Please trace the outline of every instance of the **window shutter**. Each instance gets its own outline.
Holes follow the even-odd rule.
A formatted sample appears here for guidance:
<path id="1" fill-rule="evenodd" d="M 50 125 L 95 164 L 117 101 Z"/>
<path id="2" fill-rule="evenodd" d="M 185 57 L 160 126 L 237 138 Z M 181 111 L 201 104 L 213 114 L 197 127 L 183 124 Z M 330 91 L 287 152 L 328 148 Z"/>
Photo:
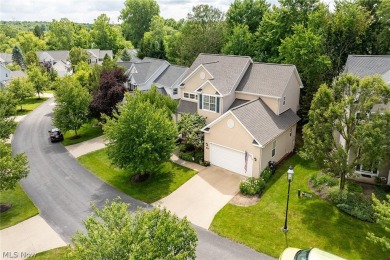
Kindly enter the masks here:
<path id="1" fill-rule="evenodd" d="M 199 109 L 202 109 L 202 96 L 203 95 L 199 94 Z"/>
<path id="2" fill-rule="evenodd" d="M 216 111 L 218 114 L 220 110 L 219 105 L 220 107 L 220 97 L 217 97 L 216 100 Z"/>

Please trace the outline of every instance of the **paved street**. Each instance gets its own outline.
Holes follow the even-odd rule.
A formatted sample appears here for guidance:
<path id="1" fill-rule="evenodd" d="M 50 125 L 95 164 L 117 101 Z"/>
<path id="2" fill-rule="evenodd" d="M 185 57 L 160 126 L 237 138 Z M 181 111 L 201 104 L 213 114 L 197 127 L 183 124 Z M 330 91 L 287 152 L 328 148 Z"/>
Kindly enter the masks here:
<path id="1" fill-rule="evenodd" d="M 30 174 L 21 183 L 26 192 L 40 210 L 40 215 L 65 242 L 69 243 L 76 230 L 84 230 L 82 220 L 91 214 L 90 201 L 95 202 L 100 208 L 106 199 L 112 199 L 119 196 L 124 201 L 132 205 L 132 210 L 139 206 L 146 207 L 150 206 L 134 199 L 106 184 L 82 167 L 66 149 L 59 143 L 54 144 L 50 143 L 47 131 L 52 128 L 51 118 L 55 100 L 50 99 L 27 116 L 19 125 L 12 144 L 15 153 L 26 152 L 30 162 Z M 273 259 L 247 247 L 218 236 L 207 230 L 196 227 L 199 239 L 199 244 L 197 248 L 197 259 Z"/>

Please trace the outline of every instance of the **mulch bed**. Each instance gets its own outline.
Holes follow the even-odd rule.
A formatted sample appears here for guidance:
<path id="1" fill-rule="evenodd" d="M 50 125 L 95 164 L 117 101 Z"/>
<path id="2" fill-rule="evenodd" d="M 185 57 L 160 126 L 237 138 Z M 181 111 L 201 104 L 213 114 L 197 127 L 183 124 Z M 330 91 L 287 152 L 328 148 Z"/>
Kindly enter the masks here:
<path id="1" fill-rule="evenodd" d="M 11 208 L 13 206 L 10 204 L 0 204 L 0 214 L 5 212 Z"/>
<path id="2" fill-rule="evenodd" d="M 258 195 L 250 196 L 246 196 L 240 193 L 238 193 L 231 199 L 229 203 L 237 206 L 241 206 L 246 207 L 256 205 L 259 200 L 260 199 Z"/>

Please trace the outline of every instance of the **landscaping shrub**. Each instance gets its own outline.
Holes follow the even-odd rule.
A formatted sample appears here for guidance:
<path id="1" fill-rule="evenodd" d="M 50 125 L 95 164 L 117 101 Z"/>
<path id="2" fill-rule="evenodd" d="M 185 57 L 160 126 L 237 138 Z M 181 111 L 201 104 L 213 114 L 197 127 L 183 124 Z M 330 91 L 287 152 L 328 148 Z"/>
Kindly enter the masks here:
<path id="1" fill-rule="evenodd" d="M 192 159 L 193 157 L 192 153 L 179 152 L 179 158 L 183 160 L 193 162 L 194 160 Z"/>
<path id="2" fill-rule="evenodd" d="M 314 188 L 318 187 L 319 183 L 318 185 L 317 174 L 313 174 L 309 177 L 311 178 L 309 179 Z"/>
<path id="3" fill-rule="evenodd" d="M 264 191 L 265 187 L 266 187 L 265 182 L 262 178 L 257 179 L 253 177 L 251 177 L 240 183 L 240 192 L 245 195 L 253 195 L 260 194 Z"/>
<path id="4" fill-rule="evenodd" d="M 332 187 L 338 185 L 339 180 L 327 174 L 322 174 L 318 179 L 318 184 L 321 185 L 325 185 L 329 187 Z"/>
<path id="5" fill-rule="evenodd" d="M 261 178 L 265 181 L 266 184 L 269 181 L 272 175 L 272 172 L 270 168 L 268 167 L 266 167 L 261 174 Z"/>
<path id="6" fill-rule="evenodd" d="M 344 212 L 358 219 L 369 222 L 375 222 L 374 211 L 372 207 L 372 201 L 364 196 L 363 194 L 350 192 L 346 190 L 340 191 L 337 186 L 332 188 L 328 190 L 328 197 L 335 206 Z"/>
<path id="7" fill-rule="evenodd" d="M 346 187 L 349 192 L 359 193 L 363 193 L 363 189 L 364 190 L 362 186 L 358 183 L 352 180 L 347 180 L 346 183 Z"/>

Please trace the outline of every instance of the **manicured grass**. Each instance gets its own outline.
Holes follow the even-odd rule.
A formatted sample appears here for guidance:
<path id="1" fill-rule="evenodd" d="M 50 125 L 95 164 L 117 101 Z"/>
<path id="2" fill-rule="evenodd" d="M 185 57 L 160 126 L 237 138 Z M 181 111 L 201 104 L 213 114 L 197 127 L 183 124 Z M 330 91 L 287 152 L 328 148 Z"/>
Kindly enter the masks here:
<path id="1" fill-rule="evenodd" d="M 29 218 L 38 214 L 38 210 L 33 203 L 28 197 L 24 191 L 18 183 L 14 190 L 4 191 L 0 192 L 0 203 L 11 204 L 12 208 L 5 212 L 0 215 L 0 229 L 3 229 L 12 226 Z"/>
<path id="2" fill-rule="evenodd" d="M 279 167 L 277 171 L 271 180 L 272 184 L 261 198 L 258 204 L 250 207 L 240 207 L 228 204 L 216 215 L 210 228 L 219 234 L 277 258 L 286 247 L 306 248 L 317 247 L 348 259 L 385 259 L 389 257 L 388 253 L 383 252 L 379 247 L 365 239 L 368 231 L 386 236 L 385 232 L 376 224 L 367 223 L 356 219 L 340 211 L 334 206 L 314 194 L 312 198 L 298 198 L 297 193 L 298 189 L 312 193 L 308 186 L 308 180 L 311 174 L 320 172 L 314 163 L 306 161 L 295 155 Z M 291 183 L 288 217 L 288 231 L 286 235 L 281 229 L 284 225 L 288 184 L 286 174 L 289 164 L 294 166 L 294 177 Z"/>
<path id="3" fill-rule="evenodd" d="M 75 139 L 75 132 L 73 131 L 69 131 L 65 133 L 64 137 L 64 141 L 62 141 L 63 145 L 65 146 L 79 143 L 85 141 L 89 140 L 102 135 L 103 131 L 101 126 L 93 126 L 96 122 L 96 120 L 92 120 L 92 121 L 88 123 L 83 125 L 77 132 L 77 133 L 79 137 Z"/>
<path id="4" fill-rule="evenodd" d="M 49 98 L 43 97 L 42 96 L 39 100 L 38 97 L 29 97 L 31 98 L 26 98 L 22 105 L 23 110 L 20 110 L 21 106 L 19 105 L 21 104 L 17 105 L 17 111 L 16 116 L 26 115 L 32 111 L 48 99 Z"/>
<path id="5" fill-rule="evenodd" d="M 137 183 L 135 184 L 130 181 L 131 173 L 123 170 L 120 170 L 112 166 L 104 149 L 87 154 L 78 158 L 78 161 L 89 170 L 108 183 L 132 197 L 147 203 L 151 203 L 163 198 L 171 193 L 196 174 L 196 171 L 183 167 L 172 162 L 168 162 L 163 164 L 159 174 L 142 183 Z"/>
<path id="6" fill-rule="evenodd" d="M 32 257 L 28 258 L 29 259 L 49 260 L 56 259 L 66 259 L 66 257 L 69 247 L 67 246 L 63 246 L 65 247 L 61 247 L 46 251 L 42 252 L 37 254 Z"/>

